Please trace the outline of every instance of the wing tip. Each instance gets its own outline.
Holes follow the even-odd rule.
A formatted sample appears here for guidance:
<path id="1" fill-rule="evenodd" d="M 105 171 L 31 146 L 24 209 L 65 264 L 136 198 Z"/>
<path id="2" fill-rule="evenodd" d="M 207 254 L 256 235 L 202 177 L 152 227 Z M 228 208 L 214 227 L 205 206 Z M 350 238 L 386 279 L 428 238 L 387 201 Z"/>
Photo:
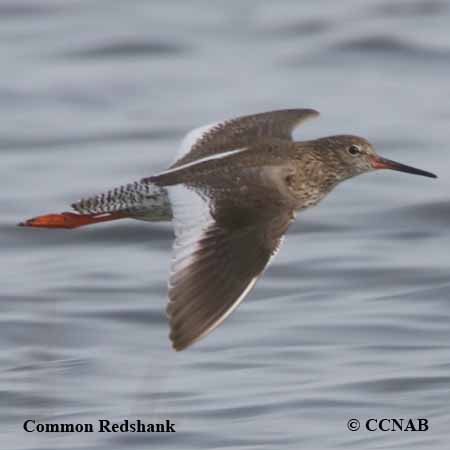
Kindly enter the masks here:
<path id="1" fill-rule="evenodd" d="M 184 344 L 177 343 L 173 341 L 172 342 L 172 349 L 177 353 L 182 351 L 186 349 L 189 345 L 190 344 Z"/>
<path id="2" fill-rule="evenodd" d="M 169 336 L 170 342 L 171 340 L 172 349 L 177 352 L 183 351 L 196 341 L 199 338 L 189 339 L 187 340 L 180 337 L 173 336 L 172 332 Z"/>
<path id="3" fill-rule="evenodd" d="M 312 118 L 312 117 L 316 117 L 320 116 L 320 112 L 317 110 L 310 108 L 305 108 L 307 109 L 303 109 L 303 112 L 308 115 Z"/>

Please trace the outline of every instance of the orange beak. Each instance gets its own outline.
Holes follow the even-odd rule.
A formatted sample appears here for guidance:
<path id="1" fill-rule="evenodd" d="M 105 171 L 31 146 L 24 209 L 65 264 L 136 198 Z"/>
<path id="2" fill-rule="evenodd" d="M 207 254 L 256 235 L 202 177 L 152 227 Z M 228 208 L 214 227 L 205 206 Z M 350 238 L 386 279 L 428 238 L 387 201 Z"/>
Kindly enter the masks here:
<path id="1" fill-rule="evenodd" d="M 435 174 L 409 166 L 378 156 L 375 156 L 372 160 L 372 167 L 376 169 L 389 169 L 423 176 L 433 178 L 438 178 Z"/>

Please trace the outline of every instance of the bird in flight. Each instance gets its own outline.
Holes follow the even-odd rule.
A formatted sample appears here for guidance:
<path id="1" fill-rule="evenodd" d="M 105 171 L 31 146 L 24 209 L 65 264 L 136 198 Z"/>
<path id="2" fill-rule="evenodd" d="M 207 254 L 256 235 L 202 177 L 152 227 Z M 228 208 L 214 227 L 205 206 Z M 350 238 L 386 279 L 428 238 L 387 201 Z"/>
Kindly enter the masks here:
<path id="1" fill-rule="evenodd" d="M 310 109 L 288 109 L 254 114 L 208 125 L 191 131 L 183 140 L 176 160 L 167 170 L 141 180 L 80 201 L 71 205 L 75 212 L 42 215 L 25 221 L 19 225 L 31 227 L 69 228 L 126 218 L 150 221 L 172 221 L 175 233 L 171 271 L 169 279 L 167 315 L 170 323 L 170 339 L 175 350 L 183 350 L 218 326 L 234 310 L 250 291 L 279 248 L 290 223 L 298 211 L 315 205 L 340 182 L 360 174 L 380 169 L 388 169 L 435 178 L 434 174 L 389 160 L 378 155 L 366 139 L 350 135 L 340 135 L 299 142 L 292 140 L 293 129 L 305 120 L 320 115 L 317 111 Z"/>

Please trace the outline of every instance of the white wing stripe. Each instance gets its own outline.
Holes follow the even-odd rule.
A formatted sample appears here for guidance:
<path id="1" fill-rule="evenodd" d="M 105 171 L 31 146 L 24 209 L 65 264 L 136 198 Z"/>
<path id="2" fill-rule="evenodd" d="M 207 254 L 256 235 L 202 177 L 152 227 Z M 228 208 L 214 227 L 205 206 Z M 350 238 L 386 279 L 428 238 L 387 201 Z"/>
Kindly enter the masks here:
<path id="1" fill-rule="evenodd" d="M 205 162 L 210 160 L 226 158 L 234 154 L 242 152 L 247 150 L 247 148 L 242 148 L 219 153 L 206 157 L 193 161 L 189 163 L 178 166 L 172 169 L 169 169 L 159 173 L 155 174 L 154 177 L 155 177 L 172 173 L 175 173 L 182 170 Z"/>
<path id="2" fill-rule="evenodd" d="M 241 302 L 247 295 L 253 287 L 260 275 L 259 274 L 253 278 L 249 283 L 242 293 L 235 301 L 227 311 L 208 327 L 205 331 L 195 338 L 192 342 L 194 342 L 200 339 L 206 335 L 212 330 L 218 326 L 238 307 Z"/>

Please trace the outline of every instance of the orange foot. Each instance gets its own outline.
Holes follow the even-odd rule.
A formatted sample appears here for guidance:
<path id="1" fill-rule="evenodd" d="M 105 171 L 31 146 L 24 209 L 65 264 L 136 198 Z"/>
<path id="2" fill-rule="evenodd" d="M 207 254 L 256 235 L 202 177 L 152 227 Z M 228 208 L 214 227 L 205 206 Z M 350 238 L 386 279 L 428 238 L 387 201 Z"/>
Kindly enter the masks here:
<path id="1" fill-rule="evenodd" d="M 81 226 L 120 219 L 128 217 L 126 214 L 117 212 L 110 213 L 88 214 L 79 214 L 68 212 L 64 212 L 59 214 L 50 214 L 38 216 L 27 220 L 18 224 L 20 226 L 54 228 L 76 228 Z"/>

